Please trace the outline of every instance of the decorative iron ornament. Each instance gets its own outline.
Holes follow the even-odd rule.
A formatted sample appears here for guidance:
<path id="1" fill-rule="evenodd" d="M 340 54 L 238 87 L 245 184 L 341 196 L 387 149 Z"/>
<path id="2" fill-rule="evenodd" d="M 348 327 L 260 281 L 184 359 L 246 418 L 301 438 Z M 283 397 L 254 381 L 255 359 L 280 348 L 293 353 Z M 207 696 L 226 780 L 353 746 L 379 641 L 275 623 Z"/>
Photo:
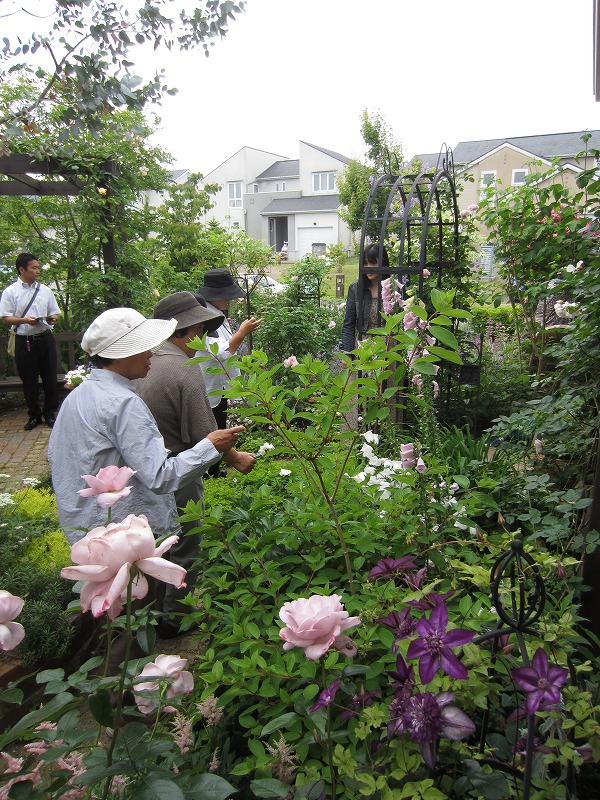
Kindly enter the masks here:
<path id="1" fill-rule="evenodd" d="M 535 560 L 524 550 L 522 541 L 517 539 L 511 543 L 510 549 L 502 554 L 491 567 L 490 578 L 491 599 L 500 620 L 498 628 L 472 639 L 474 644 L 479 644 L 492 639 L 492 660 L 494 664 L 499 648 L 500 637 L 513 635 L 516 637 L 523 665 L 529 667 L 530 663 L 526 648 L 524 634 L 534 635 L 536 631 L 532 627 L 541 617 L 545 608 L 546 595 L 544 583 Z M 522 773 L 504 764 L 494 761 L 491 765 L 523 780 L 522 800 L 529 800 L 531 790 L 535 727 L 533 716 L 528 713 L 526 718 L 527 730 L 525 753 L 525 765 Z M 484 714 L 480 736 L 479 752 L 484 753 L 489 725 L 489 706 Z"/>

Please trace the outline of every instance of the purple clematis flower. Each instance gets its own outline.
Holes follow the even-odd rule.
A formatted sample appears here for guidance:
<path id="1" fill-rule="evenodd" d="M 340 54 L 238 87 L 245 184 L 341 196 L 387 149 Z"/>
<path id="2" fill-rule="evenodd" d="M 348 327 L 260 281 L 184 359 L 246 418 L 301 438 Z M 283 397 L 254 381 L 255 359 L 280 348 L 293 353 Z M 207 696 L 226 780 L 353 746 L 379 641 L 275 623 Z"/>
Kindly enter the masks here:
<path id="1" fill-rule="evenodd" d="M 434 593 L 427 595 L 419 600 L 407 600 L 407 604 L 421 611 L 427 611 L 445 603 L 445 601 L 455 594 L 454 590 L 450 590 L 444 594 Z"/>
<path id="2" fill-rule="evenodd" d="M 320 693 L 317 701 L 309 710 L 310 714 L 322 708 L 326 708 L 331 705 L 341 684 L 341 679 L 336 679 L 329 686 Z"/>
<path id="3" fill-rule="evenodd" d="M 386 617 L 376 620 L 377 623 L 385 626 L 392 630 L 396 638 L 395 639 L 392 646 L 392 653 L 396 653 L 398 649 L 398 642 L 403 639 L 408 638 L 413 635 L 417 621 L 411 617 L 411 608 L 406 608 L 399 612 L 395 610 L 390 612 Z"/>
<path id="4" fill-rule="evenodd" d="M 365 691 L 362 685 L 359 692 L 352 697 L 349 707 L 340 714 L 340 721 L 344 722 L 351 718 L 356 716 L 359 710 L 372 705 L 379 693 L 375 690 L 369 691 Z"/>
<path id="5" fill-rule="evenodd" d="M 450 692 L 444 692 L 437 695 L 426 691 L 406 700 L 405 708 L 397 720 L 396 733 L 406 733 L 419 744 L 424 761 L 429 769 L 434 769 L 436 760 L 438 739 L 442 736 L 454 740 L 460 740 L 472 734 L 475 730 L 474 724 L 466 714 L 456 707 L 449 705 L 454 698 L 454 694 Z"/>
<path id="6" fill-rule="evenodd" d="M 428 620 L 423 618 L 416 623 L 416 630 L 420 637 L 411 642 L 407 651 L 407 658 L 419 658 L 419 675 L 423 685 L 431 682 L 436 672 L 440 666 L 451 677 L 457 679 L 466 679 L 468 674 L 466 669 L 450 649 L 470 642 L 476 636 L 474 632 L 463 629 L 446 630 L 448 622 L 448 610 L 444 604 L 440 604 L 433 609 Z"/>
<path id="7" fill-rule="evenodd" d="M 397 559 L 389 558 L 385 558 L 379 561 L 375 567 L 368 573 L 368 580 L 372 581 L 378 578 L 392 578 L 408 570 L 416 569 L 416 565 L 410 556 L 405 556 Z"/>
<path id="8" fill-rule="evenodd" d="M 535 714 L 538 709 L 555 705 L 560 702 L 560 688 L 565 682 L 568 676 L 568 669 L 559 667 L 549 667 L 548 655 L 542 648 L 538 648 L 532 659 L 532 666 L 520 668 L 513 670 L 512 675 L 516 684 L 527 692 L 526 706 L 528 714 Z"/>

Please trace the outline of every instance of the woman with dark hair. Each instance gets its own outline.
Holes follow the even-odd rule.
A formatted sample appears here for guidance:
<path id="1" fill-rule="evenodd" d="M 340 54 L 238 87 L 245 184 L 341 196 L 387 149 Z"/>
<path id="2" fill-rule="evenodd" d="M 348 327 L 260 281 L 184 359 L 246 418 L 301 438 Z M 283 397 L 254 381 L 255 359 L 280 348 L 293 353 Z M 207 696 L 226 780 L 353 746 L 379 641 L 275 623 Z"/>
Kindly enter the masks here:
<path id="1" fill-rule="evenodd" d="M 351 352 L 357 345 L 357 341 L 363 338 L 368 330 L 379 326 L 379 297 L 381 280 L 389 278 L 389 274 L 363 271 L 358 280 L 350 285 L 347 296 L 345 317 L 342 329 L 342 351 Z M 381 266 L 379 262 L 379 244 L 371 244 L 363 252 L 363 268 L 370 266 L 375 268 L 384 267 L 389 267 L 389 259 L 385 246 L 382 251 Z M 359 292 L 359 282 L 362 282 L 362 292 Z M 362 299 L 362 305 L 358 305 Z"/>

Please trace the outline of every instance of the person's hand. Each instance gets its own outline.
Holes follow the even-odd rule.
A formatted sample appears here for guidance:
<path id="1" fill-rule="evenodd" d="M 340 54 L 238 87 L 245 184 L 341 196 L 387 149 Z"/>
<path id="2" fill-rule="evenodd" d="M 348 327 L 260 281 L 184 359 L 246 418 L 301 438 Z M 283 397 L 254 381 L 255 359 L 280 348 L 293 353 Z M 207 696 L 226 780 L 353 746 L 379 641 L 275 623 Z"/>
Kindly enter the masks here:
<path id="1" fill-rule="evenodd" d="M 238 330 L 241 332 L 244 337 L 258 329 L 263 320 L 255 318 L 254 316 L 243 321 L 240 325 Z"/>
<path id="2" fill-rule="evenodd" d="M 38 318 L 30 316 L 23 318 L 23 322 L 22 324 L 36 325 L 38 322 Z"/>
<path id="3" fill-rule="evenodd" d="M 46 322 L 50 325 L 54 325 L 58 319 L 58 315 L 51 315 L 46 317 Z"/>
<path id="4" fill-rule="evenodd" d="M 244 432 L 246 430 L 244 426 L 237 426 L 225 429 L 219 429 L 208 434 L 206 438 L 211 441 L 213 445 L 219 452 L 223 452 L 229 450 L 234 447 L 240 433 Z"/>
<path id="5" fill-rule="evenodd" d="M 242 474 L 247 474 L 256 466 L 256 458 L 251 453 L 243 451 L 238 451 L 232 448 L 233 449 L 225 453 L 223 459 L 228 466 L 232 467 Z"/>

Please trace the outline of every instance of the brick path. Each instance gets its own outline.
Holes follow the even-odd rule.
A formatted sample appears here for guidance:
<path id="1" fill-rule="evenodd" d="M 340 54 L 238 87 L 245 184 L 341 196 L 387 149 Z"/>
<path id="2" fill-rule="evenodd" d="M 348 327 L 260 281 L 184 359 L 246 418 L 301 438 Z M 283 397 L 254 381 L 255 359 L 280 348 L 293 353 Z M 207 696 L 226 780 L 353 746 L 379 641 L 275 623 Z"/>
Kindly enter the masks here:
<path id="1" fill-rule="evenodd" d="M 27 412 L 24 407 L 23 410 L 11 410 L 0 415 L 0 473 L 10 477 L 0 477 L 0 492 L 13 491 L 20 487 L 24 478 L 32 477 L 39 479 L 47 477 L 49 473 L 49 465 L 47 459 L 47 448 L 50 432 L 50 428 L 44 424 L 39 425 L 31 431 L 25 431 L 24 426 L 29 418 Z"/>

